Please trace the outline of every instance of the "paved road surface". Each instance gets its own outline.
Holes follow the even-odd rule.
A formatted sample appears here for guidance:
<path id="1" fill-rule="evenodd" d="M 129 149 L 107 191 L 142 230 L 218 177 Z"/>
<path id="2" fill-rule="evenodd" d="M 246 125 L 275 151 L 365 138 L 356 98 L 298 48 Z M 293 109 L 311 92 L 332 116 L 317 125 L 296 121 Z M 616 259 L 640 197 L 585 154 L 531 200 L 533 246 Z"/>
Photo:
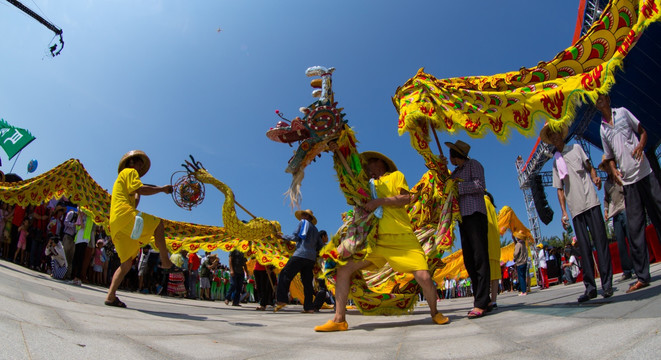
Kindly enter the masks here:
<path id="1" fill-rule="evenodd" d="M 301 306 L 291 306 L 278 313 L 254 311 L 254 306 L 232 307 L 220 302 L 185 300 L 135 293 L 119 292 L 119 296 L 130 308 L 123 309 L 104 306 L 105 289 L 93 286 L 75 287 L 5 261 L 0 261 L 0 359 L 316 359 L 570 359 L 661 359 L 661 264 L 652 264 L 652 285 L 633 294 L 624 294 L 630 282 L 615 283 L 615 296 L 608 299 L 598 298 L 580 305 L 575 301 L 583 291 L 583 284 L 553 286 L 545 291 L 533 290 L 527 297 L 509 293 L 498 297 L 499 310 L 480 319 L 468 320 L 465 316 L 471 305 L 471 299 L 442 300 L 438 308 L 453 320 L 449 325 L 433 325 L 425 304 L 419 304 L 411 316 L 362 316 L 355 310 L 348 312 L 349 331 L 337 333 L 314 333 L 313 327 L 331 318 L 331 309 L 315 314 L 301 314 Z"/>

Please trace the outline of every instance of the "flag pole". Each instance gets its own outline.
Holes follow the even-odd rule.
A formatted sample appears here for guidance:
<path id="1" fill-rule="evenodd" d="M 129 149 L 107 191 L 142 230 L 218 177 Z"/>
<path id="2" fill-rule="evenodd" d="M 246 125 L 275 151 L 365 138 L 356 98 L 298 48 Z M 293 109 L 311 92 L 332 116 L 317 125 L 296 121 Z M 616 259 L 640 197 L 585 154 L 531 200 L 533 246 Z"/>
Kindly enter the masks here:
<path id="1" fill-rule="evenodd" d="M 10 173 L 14 172 L 13 171 L 13 169 L 19 157 L 22 152 L 22 148 L 17 155 L 14 162 L 11 168 Z"/>

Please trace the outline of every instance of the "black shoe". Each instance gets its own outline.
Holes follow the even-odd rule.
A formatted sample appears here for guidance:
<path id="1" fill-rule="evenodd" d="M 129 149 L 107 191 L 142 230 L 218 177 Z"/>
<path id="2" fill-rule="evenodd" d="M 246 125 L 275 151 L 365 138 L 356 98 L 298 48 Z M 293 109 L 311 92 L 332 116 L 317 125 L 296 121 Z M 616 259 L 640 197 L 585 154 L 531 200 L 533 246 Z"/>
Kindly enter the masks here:
<path id="1" fill-rule="evenodd" d="M 578 298 L 578 302 L 581 303 L 588 301 L 588 300 L 596 298 L 598 292 L 594 291 L 587 294 L 582 295 Z"/>
<path id="2" fill-rule="evenodd" d="M 613 290 L 612 288 L 608 290 L 604 290 L 602 295 L 604 299 L 605 298 L 611 298 L 609 297 L 613 296 Z"/>

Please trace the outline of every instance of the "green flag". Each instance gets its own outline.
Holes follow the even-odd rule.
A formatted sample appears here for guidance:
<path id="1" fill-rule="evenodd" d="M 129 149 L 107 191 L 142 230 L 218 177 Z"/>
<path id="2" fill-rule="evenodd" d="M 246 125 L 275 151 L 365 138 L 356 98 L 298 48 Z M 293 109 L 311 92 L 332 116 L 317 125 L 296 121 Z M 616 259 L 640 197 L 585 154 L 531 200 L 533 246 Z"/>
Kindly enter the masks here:
<path id="1" fill-rule="evenodd" d="M 25 129 L 15 127 L 8 124 L 4 119 L 0 119 L 0 145 L 7 154 L 9 159 L 10 160 L 27 145 L 35 139 L 29 131 Z"/>

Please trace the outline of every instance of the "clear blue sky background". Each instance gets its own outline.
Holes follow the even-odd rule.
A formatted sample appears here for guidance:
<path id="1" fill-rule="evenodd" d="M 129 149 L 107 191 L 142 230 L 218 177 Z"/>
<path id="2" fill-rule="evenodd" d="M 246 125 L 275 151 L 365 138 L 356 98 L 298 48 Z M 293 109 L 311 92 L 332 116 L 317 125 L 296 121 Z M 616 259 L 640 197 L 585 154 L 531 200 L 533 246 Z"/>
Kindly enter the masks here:
<path id="1" fill-rule="evenodd" d="M 38 138 L 19 156 L 14 172 L 28 178 L 26 167 L 30 158 L 39 160 L 38 175 L 73 157 L 79 159 L 99 185 L 111 190 L 120 157 L 130 149 L 143 149 L 152 159 L 152 168 L 142 181 L 156 185 L 166 184 L 190 153 L 194 155 L 211 173 L 234 189 L 237 200 L 257 216 L 280 221 L 286 233 L 295 230 L 296 221 L 283 196 L 292 178 L 284 170 L 293 148 L 266 139 L 265 132 L 279 120 L 274 112 L 277 108 L 291 118 L 298 115 L 298 108 L 313 102 L 305 68 L 316 65 L 335 67 L 334 86 L 336 98 L 357 133 L 360 151 L 377 150 L 391 156 L 413 186 L 425 170 L 422 158 L 410 147 L 408 135 L 397 136 L 397 113 L 390 100 L 395 91 L 421 67 L 438 78 L 503 73 L 552 59 L 560 51 L 571 46 L 579 0 L 533 1 L 300 1 L 63 1 L 27 0 L 22 2 L 64 30 L 65 49 L 54 59 L 44 55 L 54 33 L 4 1 L 0 1 L 0 116 L 13 125 L 28 129 Z M 522 194 L 517 183 L 514 161 L 519 154 L 527 159 L 536 140 L 514 133 L 505 144 L 490 134 L 481 140 L 441 133 L 441 141 L 467 140 L 472 146 L 470 155 L 484 165 L 488 190 L 494 195 L 497 207 L 511 206 L 524 223 L 528 223 Z M 312 208 L 319 220 L 319 228 L 334 232 L 341 224 L 340 213 L 348 209 L 335 179 L 330 155 L 326 154 L 307 169 L 303 187 L 303 208 Z M 208 188 L 205 203 L 189 212 L 177 207 L 166 194 L 142 198 L 141 209 L 167 219 L 221 226 L 222 195 L 215 188 Z M 541 228 L 543 237 L 562 234 L 556 191 L 547 187 L 548 200 L 556 214 L 552 223 Z M 2 170 L 8 173 L 13 163 L 1 153 Z M 239 216 L 249 219 L 239 208 Z"/>

